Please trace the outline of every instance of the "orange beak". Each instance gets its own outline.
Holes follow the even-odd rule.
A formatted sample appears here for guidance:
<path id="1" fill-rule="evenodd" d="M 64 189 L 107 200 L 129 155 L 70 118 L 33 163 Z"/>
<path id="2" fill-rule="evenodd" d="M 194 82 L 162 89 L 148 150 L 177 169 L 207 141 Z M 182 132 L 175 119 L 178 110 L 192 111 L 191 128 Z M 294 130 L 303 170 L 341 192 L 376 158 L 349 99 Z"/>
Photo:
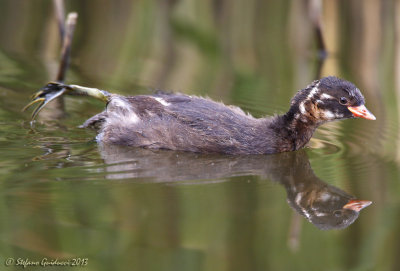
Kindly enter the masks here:
<path id="1" fill-rule="evenodd" d="M 345 209 L 350 209 L 358 212 L 362 210 L 364 208 L 372 204 L 372 201 L 364 200 L 360 200 L 354 199 L 356 200 L 350 200 L 347 204 L 342 207 Z"/>
<path id="2" fill-rule="evenodd" d="M 376 117 L 364 106 L 366 105 L 362 105 L 358 106 L 353 106 L 355 107 L 349 106 L 347 107 L 350 112 L 352 112 L 355 117 L 359 117 L 370 120 L 376 120 Z"/>

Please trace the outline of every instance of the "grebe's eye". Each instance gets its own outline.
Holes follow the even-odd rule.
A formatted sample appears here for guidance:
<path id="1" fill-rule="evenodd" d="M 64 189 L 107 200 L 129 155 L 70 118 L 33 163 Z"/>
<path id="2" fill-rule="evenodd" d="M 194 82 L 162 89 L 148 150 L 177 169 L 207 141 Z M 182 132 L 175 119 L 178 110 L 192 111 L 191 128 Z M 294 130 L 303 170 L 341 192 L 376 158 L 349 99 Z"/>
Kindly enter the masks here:
<path id="1" fill-rule="evenodd" d="M 336 210 L 332 213 L 337 217 L 338 217 L 342 216 L 342 210 Z"/>
<path id="2" fill-rule="evenodd" d="M 348 101 L 345 97 L 341 97 L 339 101 L 340 103 L 340 104 L 344 105 L 348 103 Z"/>

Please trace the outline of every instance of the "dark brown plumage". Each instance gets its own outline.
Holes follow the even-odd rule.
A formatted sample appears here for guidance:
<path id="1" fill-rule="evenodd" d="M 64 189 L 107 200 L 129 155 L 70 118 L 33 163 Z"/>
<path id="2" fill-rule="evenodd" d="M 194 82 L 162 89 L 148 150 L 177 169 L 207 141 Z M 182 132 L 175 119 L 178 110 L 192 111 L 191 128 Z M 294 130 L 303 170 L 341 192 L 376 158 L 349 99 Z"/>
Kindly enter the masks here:
<path id="1" fill-rule="evenodd" d="M 95 127 L 98 131 L 97 140 L 106 143 L 149 148 L 165 149 L 207 153 L 246 154 L 267 154 L 297 150 L 305 146 L 318 126 L 329 121 L 357 117 L 376 119 L 364 106 L 364 99 L 360 91 L 350 82 L 334 77 L 326 77 L 314 82 L 297 93 L 292 100 L 290 108 L 286 114 L 272 117 L 257 119 L 243 112 L 240 108 L 226 105 L 204 98 L 179 94 L 167 94 L 143 95 L 128 97 L 72 85 L 48 84 L 35 98 L 44 98 L 46 103 L 51 99 L 50 95 L 59 96 L 54 93 L 74 92 L 99 98 L 107 101 L 107 106 L 105 111 L 91 118 L 84 123 L 82 127 Z"/>

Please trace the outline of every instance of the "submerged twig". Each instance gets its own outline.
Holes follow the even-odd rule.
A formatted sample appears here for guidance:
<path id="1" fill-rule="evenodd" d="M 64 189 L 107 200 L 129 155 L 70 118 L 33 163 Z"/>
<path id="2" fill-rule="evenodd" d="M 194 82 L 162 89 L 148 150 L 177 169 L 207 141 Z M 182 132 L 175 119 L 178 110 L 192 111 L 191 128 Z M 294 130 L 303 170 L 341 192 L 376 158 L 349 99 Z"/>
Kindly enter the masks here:
<path id="1" fill-rule="evenodd" d="M 300 240 L 302 225 L 302 217 L 297 213 L 293 212 L 291 218 L 289 230 L 287 240 L 287 244 L 289 248 L 292 252 L 297 252 L 299 248 L 300 244 Z"/>

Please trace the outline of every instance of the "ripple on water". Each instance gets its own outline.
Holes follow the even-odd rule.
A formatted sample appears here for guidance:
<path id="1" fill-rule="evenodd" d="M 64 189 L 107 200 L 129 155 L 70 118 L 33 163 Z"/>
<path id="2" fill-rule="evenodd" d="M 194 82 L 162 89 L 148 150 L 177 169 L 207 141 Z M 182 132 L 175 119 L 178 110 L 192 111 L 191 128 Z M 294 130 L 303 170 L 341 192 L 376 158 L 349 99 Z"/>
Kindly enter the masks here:
<path id="1" fill-rule="evenodd" d="M 331 155 L 343 152 L 343 145 L 336 142 L 333 143 L 329 141 L 316 138 L 312 138 L 307 146 L 308 147 L 312 150 L 314 154 L 323 155 Z"/>

